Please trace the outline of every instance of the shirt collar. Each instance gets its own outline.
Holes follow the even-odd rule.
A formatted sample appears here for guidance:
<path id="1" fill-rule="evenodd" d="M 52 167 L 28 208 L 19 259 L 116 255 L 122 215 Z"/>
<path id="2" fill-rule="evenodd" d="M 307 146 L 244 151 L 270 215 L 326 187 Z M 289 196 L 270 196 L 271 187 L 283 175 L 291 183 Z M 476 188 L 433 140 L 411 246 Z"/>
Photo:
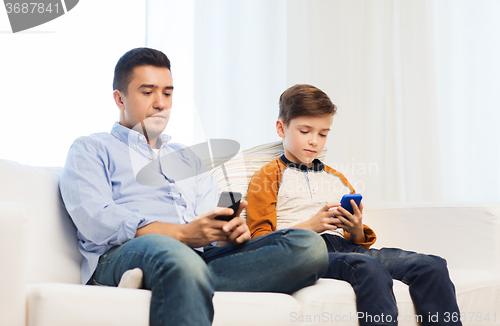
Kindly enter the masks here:
<path id="1" fill-rule="evenodd" d="M 285 163 L 288 167 L 292 167 L 298 169 L 302 171 L 322 171 L 324 168 L 324 164 L 318 159 L 314 159 L 312 163 L 311 167 L 309 167 L 305 164 L 299 164 L 292 162 L 286 158 L 285 154 L 283 154 L 280 159 L 281 159 L 283 163 Z"/>
<path id="2" fill-rule="evenodd" d="M 144 136 L 140 133 L 136 131 L 123 126 L 117 121 L 114 124 L 111 131 L 111 134 L 124 143 L 131 147 L 140 143 L 148 143 Z M 159 135 L 160 148 L 166 144 L 171 140 L 171 136 L 164 134 Z"/>

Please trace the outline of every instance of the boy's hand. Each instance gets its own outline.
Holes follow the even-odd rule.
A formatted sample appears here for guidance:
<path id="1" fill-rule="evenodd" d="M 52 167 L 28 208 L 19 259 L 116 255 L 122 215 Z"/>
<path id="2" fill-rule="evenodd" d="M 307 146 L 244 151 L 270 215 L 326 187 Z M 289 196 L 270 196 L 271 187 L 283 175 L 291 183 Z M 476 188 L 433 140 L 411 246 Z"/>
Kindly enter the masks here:
<path id="1" fill-rule="evenodd" d="M 332 202 L 333 203 L 328 203 L 324 206 L 313 216 L 308 220 L 293 226 L 295 228 L 299 228 L 308 229 L 320 233 L 327 230 L 333 230 L 337 229 L 337 225 L 332 225 L 334 219 L 332 217 L 336 214 L 336 210 L 331 208 L 340 206 L 340 203 Z"/>
<path id="2" fill-rule="evenodd" d="M 351 234 L 351 242 L 356 243 L 364 242 L 365 238 L 362 221 L 363 203 L 361 203 L 358 207 L 353 199 L 350 202 L 353 208 L 354 214 L 350 214 L 349 212 L 339 205 L 338 205 L 335 213 L 335 217 L 333 223 L 338 227 L 343 229 Z"/>

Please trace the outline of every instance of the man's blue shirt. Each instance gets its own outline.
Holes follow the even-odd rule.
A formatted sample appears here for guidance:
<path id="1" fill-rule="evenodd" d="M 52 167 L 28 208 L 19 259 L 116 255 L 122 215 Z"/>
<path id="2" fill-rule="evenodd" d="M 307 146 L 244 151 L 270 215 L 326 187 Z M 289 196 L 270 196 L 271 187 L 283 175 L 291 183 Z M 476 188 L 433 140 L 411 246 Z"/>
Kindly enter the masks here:
<path id="1" fill-rule="evenodd" d="M 70 148 L 60 180 L 60 189 L 66 208 L 78 230 L 79 249 L 83 256 L 81 276 L 84 285 L 90 279 L 97 265 L 100 256 L 113 246 L 120 245 L 134 238 L 137 229 L 156 221 L 177 224 L 185 224 L 194 220 L 196 216 L 211 209 L 216 206 L 218 189 L 217 183 L 204 167 L 201 161 L 193 152 L 179 144 L 169 143 L 170 137 L 166 135 L 159 135 L 159 158 L 153 151 L 142 134 L 123 126 L 116 122 L 110 133 L 100 133 L 78 138 Z"/>

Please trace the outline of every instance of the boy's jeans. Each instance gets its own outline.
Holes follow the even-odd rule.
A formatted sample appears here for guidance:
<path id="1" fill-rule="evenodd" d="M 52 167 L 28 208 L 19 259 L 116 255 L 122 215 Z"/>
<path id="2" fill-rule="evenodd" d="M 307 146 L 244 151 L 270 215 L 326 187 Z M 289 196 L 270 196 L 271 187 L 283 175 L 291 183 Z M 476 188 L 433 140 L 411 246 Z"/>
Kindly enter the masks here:
<path id="1" fill-rule="evenodd" d="M 455 294 L 455 288 L 449 277 L 446 261 L 438 256 L 426 255 L 394 248 L 368 249 L 353 244 L 348 240 L 334 235 L 322 234 L 329 253 L 329 267 L 327 273 L 323 277 L 345 280 L 351 284 L 356 294 L 359 325 L 397 325 L 397 307 L 392 289 L 393 279 L 399 280 L 408 285 L 409 289 L 417 314 L 422 316 L 422 325 L 461 325 L 460 321 L 453 323 L 454 316 L 460 316 Z"/>
<path id="2" fill-rule="evenodd" d="M 324 241 L 315 232 L 304 230 L 281 230 L 249 241 L 241 245 L 220 247 L 208 246 L 201 253 L 168 236 L 152 234 L 138 237 L 120 246 L 112 248 L 101 257 L 97 268 L 92 278 L 92 283 L 98 285 L 117 286 L 123 273 L 128 270 L 138 267 L 144 271 L 143 287 L 152 291 L 150 314 L 150 326 L 178 325 L 188 325 L 198 326 L 211 325 L 214 313 L 212 299 L 215 290 L 222 291 L 271 292 L 292 293 L 303 287 L 311 285 L 327 270 L 328 258 Z"/>

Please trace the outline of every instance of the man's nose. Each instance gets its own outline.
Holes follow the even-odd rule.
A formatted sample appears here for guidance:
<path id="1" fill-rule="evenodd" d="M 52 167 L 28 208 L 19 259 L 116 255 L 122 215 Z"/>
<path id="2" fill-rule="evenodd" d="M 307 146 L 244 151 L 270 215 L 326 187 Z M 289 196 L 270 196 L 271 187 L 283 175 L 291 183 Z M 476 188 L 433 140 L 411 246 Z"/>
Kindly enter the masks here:
<path id="1" fill-rule="evenodd" d="M 155 96 L 153 104 L 153 107 L 158 110 L 164 110 L 166 107 L 166 100 L 163 95 L 163 94 L 159 93 L 161 94 L 156 93 Z"/>

